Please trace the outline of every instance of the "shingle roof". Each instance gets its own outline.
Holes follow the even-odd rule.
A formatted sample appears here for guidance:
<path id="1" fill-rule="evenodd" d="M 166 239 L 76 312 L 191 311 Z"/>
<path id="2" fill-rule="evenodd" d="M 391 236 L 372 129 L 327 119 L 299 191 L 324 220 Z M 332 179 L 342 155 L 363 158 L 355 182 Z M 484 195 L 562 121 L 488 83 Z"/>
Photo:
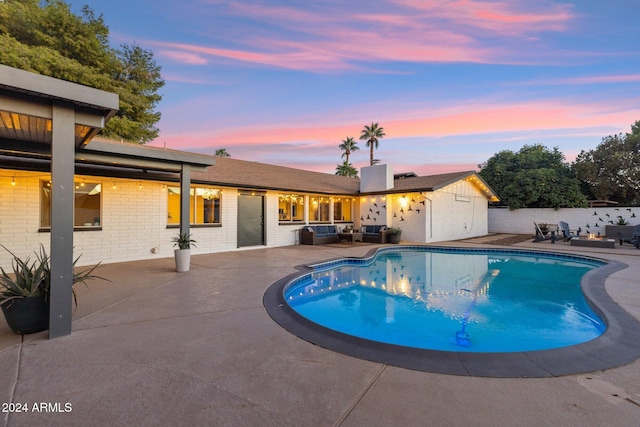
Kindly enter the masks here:
<path id="1" fill-rule="evenodd" d="M 332 194 L 354 195 L 358 193 L 360 181 L 359 179 L 280 166 L 266 164 L 217 156 L 215 166 L 208 168 L 206 172 L 195 172 L 191 174 L 192 180 L 228 186 L 301 192 L 310 192 Z"/>
<path id="2" fill-rule="evenodd" d="M 470 178 L 471 182 L 484 192 L 488 199 L 492 201 L 499 201 L 498 196 L 478 174 L 474 171 L 466 171 L 462 172 L 457 172 L 426 176 L 421 176 L 396 179 L 394 182 L 394 188 L 388 192 L 403 192 L 434 191 L 461 180 L 465 180 Z"/>
<path id="3" fill-rule="evenodd" d="M 206 171 L 192 170 L 191 175 L 192 181 L 201 183 L 242 188 L 272 190 L 339 195 L 359 195 L 360 179 L 287 167 L 235 159 L 227 157 L 219 157 L 209 156 L 215 160 L 215 165 L 208 167 Z M 458 181 L 470 178 L 487 196 L 490 200 L 497 201 L 497 196 L 475 171 L 464 171 L 443 174 L 424 176 L 416 176 L 412 173 L 395 174 L 394 188 L 375 194 L 388 193 L 430 191 L 434 191 Z M 149 156 L 164 154 L 165 151 L 174 151 L 150 146 L 141 146 L 134 143 L 136 147 L 149 150 Z M 129 144 L 115 141 L 101 140 L 106 143 L 121 144 Z"/>
<path id="4" fill-rule="evenodd" d="M 410 177 L 398 179 L 394 181 L 394 192 L 401 191 L 433 191 L 476 174 L 474 171 L 465 171 L 463 172 L 457 172 L 434 175 Z"/>

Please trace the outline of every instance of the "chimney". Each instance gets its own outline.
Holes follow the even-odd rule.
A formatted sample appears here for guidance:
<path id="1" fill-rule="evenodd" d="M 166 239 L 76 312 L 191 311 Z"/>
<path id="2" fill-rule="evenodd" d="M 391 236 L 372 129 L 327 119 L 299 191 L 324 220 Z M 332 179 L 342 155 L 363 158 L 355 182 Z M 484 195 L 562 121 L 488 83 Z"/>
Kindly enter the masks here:
<path id="1" fill-rule="evenodd" d="M 382 192 L 394 188 L 394 180 L 393 169 L 391 165 L 383 164 L 379 165 L 375 165 L 361 168 L 360 192 L 363 193 Z"/>

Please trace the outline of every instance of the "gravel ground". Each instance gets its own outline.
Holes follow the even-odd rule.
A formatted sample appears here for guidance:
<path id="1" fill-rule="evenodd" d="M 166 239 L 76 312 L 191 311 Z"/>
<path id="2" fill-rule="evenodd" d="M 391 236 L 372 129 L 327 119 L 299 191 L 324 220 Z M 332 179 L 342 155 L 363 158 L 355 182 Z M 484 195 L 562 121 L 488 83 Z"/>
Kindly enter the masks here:
<path id="1" fill-rule="evenodd" d="M 514 235 L 507 237 L 498 238 L 495 240 L 484 242 L 485 244 L 500 245 L 510 246 L 519 243 L 529 240 L 531 240 L 534 238 L 530 235 L 521 234 L 523 235 Z"/>

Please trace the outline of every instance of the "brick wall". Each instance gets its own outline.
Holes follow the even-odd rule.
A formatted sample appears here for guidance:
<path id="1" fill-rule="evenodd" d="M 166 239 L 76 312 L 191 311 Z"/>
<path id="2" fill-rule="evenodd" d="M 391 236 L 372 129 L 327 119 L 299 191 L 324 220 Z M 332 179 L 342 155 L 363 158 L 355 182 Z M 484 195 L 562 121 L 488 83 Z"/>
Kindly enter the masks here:
<path id="1" fill-rule="evenodd" d="M 99 262 L 108 263 L 147 259 L 173 257 L 174 246 L 171 240 L 179 231 L 177 227 L 167 228 L 167 183 L 147 181 L 137 181 L 109 178 L 76 176 L 76 181 L 85 180 L 102 184 L 101 215 L 101 229 L 91 229 L 74 232 L 74 256 L 82 255 L 77 265 L 90 265 Z M 50 232 L 40 230 L 40 180 L 49 180 L 50 174 L 7 170 L 0 170 L 0 242 L 20 257 L 33 256 L 33 251 L 43 244 L 48 253 L 50 245 Z M 192 249 L 192 254 L 237 250 L 237 188 L 223 188 L 221 195 L 221 226 L 191 227 L 191 233 L 196 242 L 196 247 Z M 265 201 L 265 225 L 266 243 L 268 247 L 290 245 L 297 243 L 297 232 L 303 224 L 280 225 L 278 221 L 278 192 L 268 192 Z M 0 267 L 10 268 L 11 256 L 5 251 L 0 251 Z"/>

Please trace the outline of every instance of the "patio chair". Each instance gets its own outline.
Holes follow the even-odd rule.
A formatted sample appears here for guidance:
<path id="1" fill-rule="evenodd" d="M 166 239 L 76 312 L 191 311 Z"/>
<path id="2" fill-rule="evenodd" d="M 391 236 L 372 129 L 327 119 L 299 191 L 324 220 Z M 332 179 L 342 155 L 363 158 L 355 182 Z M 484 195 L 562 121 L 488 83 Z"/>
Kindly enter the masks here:
<path id="1" fill-rule="evenodd" d="M 571 231 L 568 223 L 563 221 L 559 221 L 559 226 L 560 230 L 565 242 L 570 240 L 575 237 L 579 237 L 580 236 L 581 228 L 578 228 L 578 229 L 574 235 Z"/>
<path id="2" fill-rule="evenodd" d="M 636 225 L 634 228 L 633 235 L 631 239 L 625 239 L 621 240 L 621 242 L 625 241 L 633 245 L 638 249 L 640 249 L 640 225 Z"/>
<path id="3" fill-rule="evenodd" d="M 551 243 L 555 243 L 556 239 L 556 237 L 555 230 L 550 232 L 548 236 L 545 236 L 536 222 L 533 222 L 535 227 L 535 237 L 533 241 L 534 242 L 538 242 L 542 241 L 551 240 Z"/>

